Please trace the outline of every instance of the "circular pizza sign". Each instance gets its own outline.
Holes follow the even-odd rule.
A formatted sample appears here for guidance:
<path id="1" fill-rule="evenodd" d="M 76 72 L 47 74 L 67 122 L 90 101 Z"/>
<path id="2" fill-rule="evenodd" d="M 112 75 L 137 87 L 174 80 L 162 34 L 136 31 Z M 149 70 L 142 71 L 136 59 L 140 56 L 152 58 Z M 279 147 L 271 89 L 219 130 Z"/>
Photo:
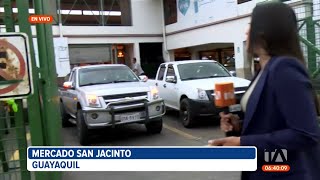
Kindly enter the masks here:
<path id="1" fill-rule="evenodd" d="M 9 34 L 0 35 L 0 98 L 11 98 L 24 97 L 28 95 L 32 92 L 31 89 L 29 62 L 27 44 L 27 38 L 24 34 L 11 33 L 7 33 Z"/>

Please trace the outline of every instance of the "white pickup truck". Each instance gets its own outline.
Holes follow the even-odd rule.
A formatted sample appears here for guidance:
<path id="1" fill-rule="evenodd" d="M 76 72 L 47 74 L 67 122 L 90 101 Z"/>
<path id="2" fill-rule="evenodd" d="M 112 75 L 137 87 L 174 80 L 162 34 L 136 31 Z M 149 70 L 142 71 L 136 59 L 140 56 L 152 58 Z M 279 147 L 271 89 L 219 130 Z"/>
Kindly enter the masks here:
<path id="1" fill-rule="evenodd" d="M 214 104 L 214 85 L 218 82 L 233 82 L 235 88 L 235 92 L 238 103 L 240 99 L 246 90 L 250 83 L 250 81 L 248 80 L 232 76 L 229 71 L 218 62 L 210 60 L 185 60 L 187 61 L 168 62 L 161 64 L 157 72 L 156 79 L 154 80 L 149 79 L 147 82 L 149 85 L 158 87 L 160 97 L 164 100 L 166 107 L 180 111 L 180 119 L 185 127 L 193 127 L 196 117 L 203 116 L 213 116 L 218 115 L 218 111 Z"/>
<path id="2" fill-rule="evenodd" d="M 85 145 L 89 143 L 89 131 L 96 129 L 110 126 L 114 127 L 123 124 L 136 123 L 145 124 L 148 132 L 153 133 L 160 133 L 162 129 L 162 117 L 165 113 L 165 108 L 163 100 L 159 97 L 157 88 L 147 85 L 140 77 L 136 76 L 130 68 L 125 65 L 95 65 L 72 68 L 69 79 L 63 86 L 64 88 L 60 90 L 60 98 L 62 121 L 62 125 L 65 126 L 75 123 L 77 127 L 79 140 L 81 145 Z"/>

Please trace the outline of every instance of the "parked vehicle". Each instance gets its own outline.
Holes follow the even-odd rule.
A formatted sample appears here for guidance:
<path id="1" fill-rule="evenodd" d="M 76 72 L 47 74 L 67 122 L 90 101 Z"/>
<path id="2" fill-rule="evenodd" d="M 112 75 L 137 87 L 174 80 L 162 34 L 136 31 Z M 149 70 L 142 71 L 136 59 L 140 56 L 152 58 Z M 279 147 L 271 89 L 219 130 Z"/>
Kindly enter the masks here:
<path id="1" fill-rule="evenodd" d="M 196 117 L 203 116 L 211 116 L 218 115 L 218 110 L 214 104 L 214 84 L 220 82 L 234 82 L 235 92 L 238 103 L 240 99 L 251 82 L 248 80 L 232 76 L 226 68 L 218 62 L 210 60 L 185 60 L 187 61 L 168 62 L 160 65 L 155 80 L 148 79 L 147 84 L 158 87 L 160 97 L 164 100 L 165 104 L 168 108 L 180 111 L 180 117 L 182 122 L 185 127 L 192 127 L 195 121 Z"/>
<path id="2" fill-rule="evenodd" d="M 79 138 L 80 144 L 85 145 L 89 143 L 89 131 L 96 129 L 110 126 L 114 127 L 123 124 L 138 123 L 145 124 L 147 131 L 151 133 L 160 133 L 162 129 L 162 117 L 165 113 L 165 108 L 163 100 L 159 97 L 157 88 L 150 86 L 133 73 L 131 69 L 125 65 L 92 65 L 88 66 L 76 67 L 72 69 L 69 79 L 63 86 L 65 88 L 60 90 L 60 96 L 62 120 L 62 125 L 67 126 L 71 124 L 76 124 Z"/>

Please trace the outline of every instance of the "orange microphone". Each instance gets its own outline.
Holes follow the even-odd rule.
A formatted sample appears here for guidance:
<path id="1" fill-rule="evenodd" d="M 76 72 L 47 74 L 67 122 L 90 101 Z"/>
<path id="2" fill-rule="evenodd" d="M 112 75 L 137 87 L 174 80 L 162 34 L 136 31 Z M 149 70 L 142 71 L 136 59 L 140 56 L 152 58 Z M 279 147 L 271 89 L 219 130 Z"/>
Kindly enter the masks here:
<path id="1" fill-rule="evenodd" d="M 225 114 L 231 113 L 233 114 L 237 114 L 241 113 L 242 109 L 240 104 L 237 104 L 234 86 L 232 82 L 224 82 L 222 83 L 217 83 L 215 84 L 214 95 L 215 105 L 219 111 L 220 110 L 221 112 L 225 112 Z M 235 130 L 238 130 L 239 132 L 239 126 L 235 125 L 238 124 L 240 124 L 239 123 L 231 121 L 230 123 L 234 125 Z M 227 133 L 227 136 L 232 135 L 231 133 Z"/>
<path id="2" fill-rule="evenodd" d="M 216 83 L 215 86 L 215 91 L 214 89 L 215 95 L 215 105 L 220 108 L 223 108 L 228 107 L 237 103 L 236 102 L 234 91 L 234 88 L 233 83 L 229 82 L 225 82 L 223 83 Z"/>

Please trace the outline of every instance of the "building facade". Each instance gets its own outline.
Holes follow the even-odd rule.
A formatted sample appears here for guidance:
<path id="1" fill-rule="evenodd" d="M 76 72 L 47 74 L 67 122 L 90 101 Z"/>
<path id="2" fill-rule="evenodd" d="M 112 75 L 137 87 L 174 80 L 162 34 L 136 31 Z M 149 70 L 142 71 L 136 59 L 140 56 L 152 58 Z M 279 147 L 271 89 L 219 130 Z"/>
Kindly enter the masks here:
<path id="1" fill-rule="evenodd" d="M 228 69 L 237 71 L 238 77 L 251 78 L 253 70 L 252 60 L 247 57 L 246 50 L 246 37 L 245 32 L 249 26 L 251 13 L 256 4 L 263 1 L 259 0 L 232 0 L 228 1 L 212 0 L 177 0 L 176 7 L 170 8 L 172 12 L 166 14 L 166 37 L 165 42 L 167 45 L 167 52 L 170 56 L 170 60 L 197 59 L 201 59 L 203 58 L 216 60 L 225 65 Z M 283 1 L 292 5 L 298 14 L 300 19 L 306 13 L 305 6 L 306 2 L 298 0 Z"/>
<path id="2" fill-rule="evenodd" d="M 245 31 L 250 22 L 250 14 L 255 5 L 264 0 L 59 0 L 51 2 L 50 9 L 54 18 L 53 31 L 57 70 L 58 77 L 63 77 L 67 75 L 72 67 L 84 64 L 109 63 L 122 63 L 131 66 L 131 60 L 134 56 L 151 79 L 156 73 L 158 65 L 165 61 L 174 61 L 194 59 L 211 59 L 216 60 L 225 65 L 228 69 L 236 71 L 239 77 L 250 78 L 252 74 L 252 64 L 245 52 Z M 320 0 L 286 0 L 297 12 L 299 19 L 302 19 L 315 10 L 308 10 L 309 4 Z M 35 13 L 30 0 L 30 14 Z M 33 35 L 37 31 L 33 25 Z M 306 31 L 306 27 L 302 27 L 300 31 Z M 4 13 L 4 8 L 0 9 L 0 13 Z M 6 32 L 2 27 L 1 32 Z"/>
<path id="3" fill-rule="evenodd" d="M 72 67 L 84 64 L 109 63 L 121 63 L 131 65 L 131 60 L 134 56 L 138 62 L 144 61 L 144 68 L 146 72 L 150 73 L 156 65 L 152 62 L 159 61 L 163 61 L 162 57 L 163 31 L 161 1 L 157 0 L 56 0 L 50 2 L 50 15 L 54 15 L 53 30 L 53 34 L 56 59 L 57 73 L 59 77 L 63 77 L 67 75 Z M 32 0 L 29 0 L 30 6 L 29 13 L 34 15 Z M 4 15 L 3 0 L 0 3 L 0 14 Z M 14 16 L 18 15 L 14 1 L 12 4 Z M 36 31 L 36 27 L 32 25 L 32 31 L 35 39 Z M 37 41 L 34 39 L 35 48 L 37 54 Z M 5 32 L 4 26 L 2 24 L 1 32 Z M 4 24 L 2 17 L 0 23 Z"/>

